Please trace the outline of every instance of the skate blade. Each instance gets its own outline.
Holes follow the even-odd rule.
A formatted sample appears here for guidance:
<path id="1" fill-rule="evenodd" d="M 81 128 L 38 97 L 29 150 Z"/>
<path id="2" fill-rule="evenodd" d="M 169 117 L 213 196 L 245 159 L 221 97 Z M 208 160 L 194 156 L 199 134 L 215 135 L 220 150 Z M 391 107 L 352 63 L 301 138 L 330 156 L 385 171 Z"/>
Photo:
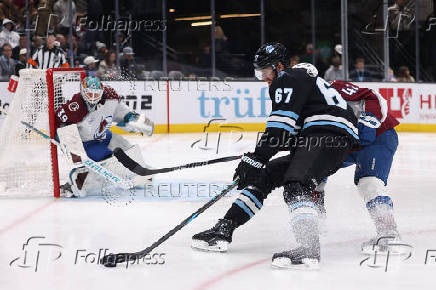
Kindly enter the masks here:
<path id="1" fill-rule="evenodd" d="M 289 258 L 281 257 L 273 260 L 271 264 L 273 268 L 281 269 L 285 269 L 306 270 L 318 270 L 319 268 L 319 261 L 316 259 L 311 259 L 307 258 L 302 260 L 303 264 L 293 264 Z"/>
<path id="2" fill-rule="evenodd" d="M 406 255 L 410 255 L 410 254 L 412 250 L 411 246 L 399 245 L 382 246 L 374 245 L 376 246 L 370 245 L 372 246 L 366 246 L 361 248 L 361 250 L 362 254 L 371 255 L 389 255 L 396 255 L 401 256 Z"/>
<path id="3" fill-rule="evenodd" d="M 192 240 L 191 247 L 198 250 L 210 252 L 226 252 L 228 249 L 228 245 L 229 243 L 225 241 L 219 241 L 214 245 L 210 245 L 206 242 L 201 240 Z"/>

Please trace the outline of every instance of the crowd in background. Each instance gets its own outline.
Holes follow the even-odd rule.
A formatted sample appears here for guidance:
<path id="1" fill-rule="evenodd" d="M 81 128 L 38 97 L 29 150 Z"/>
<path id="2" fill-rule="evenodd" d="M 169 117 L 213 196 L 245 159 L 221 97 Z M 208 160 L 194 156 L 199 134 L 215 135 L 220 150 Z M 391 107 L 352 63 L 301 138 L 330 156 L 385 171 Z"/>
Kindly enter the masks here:
<path id="1" fill-rule="evenodd" d="M 114 42 L 113 32 L 103 33 L 76 26 L 82 17 L 97 19 L 103 12 L 103 7 L 106 3 L 101 0 L 72 0 L 72 13 L 73 25 L 71 43 L 69 35 L 70 31 L 68 7 L 68 0 L 29 0 L 29 21 L 32 28 L 31 39 L 27 39 L 25 28 L 26 19 L 25 0 L 0 0 L 0 80 L 7 81 L 11 75 L 18 75 L 18 71 L 25 67 L 29 67 L 29 60 L 38 48 L 44 45 L 46 41 L 47 31 L 40 31 L 42 26 L 48 27 L 54 23 L 44 23 L 44 15 L 57 15 L 58 19 L 49 30 L 54 32 L 55 39 L 54 46 L 65 54 L 70 67 L 84 67 L 90 75 L 98 76 L 106 80 L 157 78 L 165 76 L 162 70 L 149 69 L 149 64 L 138 61 L 133 48 L 131 35 L 120 32 L 119 50 L 118 54 L 120 58 L 117 66 L 117 54 Z M 329 47 L 323 46 L 315 48 L 309 42 L 300 53 L 293 49 L 294 54 L 290 58 L 291 65 L 301 62 L 308 62 L 312 63 L 314 59 L 321 76 L 327 80 L 342 79 L 343 75 L 341 60 L 342 46 Z M 252 77 L 251 54 L 240 56 L 230 52 L 229 39 L 221 25 L 216 25 L 215 30 L 215 49 L 217 76 L 234 76 Z M 185 57 L 181 54 L 174 56 L 175 61 L 168 60 L 169 77 L 176 78 L 210 76 L 211 56 L 211 44 L 203 41 L 200 53 L 189 56 L 193 59 L 189 64 L 184 61 Z M 349 79 L 353 81 L 377 81 L 384 80 L 383 71 L 367 65 L 364 56 L 350 60 Z M 390 68 L 390 76 L 388 81 L 415 82 L 410 69 L 400 61 L 395 61 L 396 52 L 393 50 L 394 69 Z M 391 21 L 396 21 L 395 17 L 406 8 L 402 10 L 405 0 L 397 0 L 394 6 L 390 7 Z M 406 34 L 410 27 L 401 27 L 401 32 Z M 154 62 L 160 62 L 160 56 L 156 56 Z M 30 40 L 30 52 L 27 48 Z M 41 23 L 36 24 L 38 18 Z"/>
<path id="2" fill-rule="evenodd" d="M 320 70 L 320 72 L 324 79 L 328 81 L 337 80 L 344 80 L 342 61 L 341 57 L 342 53 L 342 45 L 338 44 L 334 48 L 334 55 L 330 61 L 330 66 L 326 69 L 325 63 L 322 65 L 317 65 L 320 63 L 316 63 L 318 68 L 325 69 L 325 71 Z M 355 67 L 349 73 L 349 81 L 363 82 L 380 81 L 379 76 L 375 77 L 373 72 L 367 69 L 365 65 L 365 59 L 362 57 L 357 57 L 353 65 Z M 403 65 L 399 67 L 398 71 L 395 74 L 393 69 L 389 67 L 389 79 L 386 81 L 395 82 L 415 82 L 414 76 L 411 76 L 409 68 Z M 314 52 L 311 44 L 308 44 L 305 54 L 301 56 L 295 55 L 290 57 L 290 65 L 291 67 L 304 59 L 304 62 L 313 63 L 311 56 Z"/>
<path id="3" fill-rule="evenodd" d="M 70 67 L 84 67 L 92 75 L 100 76 L 105 79 L 127 79 L 136 78 L 137 73 L 134 52 L 123 39 L 123 34 L 120 35 L 121 45 L 119 68 L 116 64 L 115 52 L 112 43 L 108 48 L 104 36 L 83 29 L 78 31 L 73 28 L 72 46 L 71 52 L 69 38 L 70 26 L 68 20 L 68 0 L 44 1 L 29 0 L 30 10 L 31 40 L 27 39 L 25 28 L 25 0 L 3 0 L 0 5 L 0 81 L 8 81 L 11 75 L 18 75 L 18 71 L 23 68 L 32 66 L 29 62 L 38 48 L 46 45 L 49 33 L 55 36 L 54 46 L 64 54 L 68 62 L 74 59 L 74 63 L 68 63 Z M 89 1 L 83 0 L 72 1 L 73 25 L 75 25 L 80 18 L 88 15 L 87 7 L 93 2 L 97 7 L 101 5 L 101 0 L 95 0 Z M 57 14 L 58 21 L 50 23 L 44 23 L 44 15 Z M 38 31 L 44 24 L 49 28 L 44 31 Z M 29 53 L 27 49 L 27 41 L 31 42 Z M 40 23 L 36 25 L 39 10 Z"/>

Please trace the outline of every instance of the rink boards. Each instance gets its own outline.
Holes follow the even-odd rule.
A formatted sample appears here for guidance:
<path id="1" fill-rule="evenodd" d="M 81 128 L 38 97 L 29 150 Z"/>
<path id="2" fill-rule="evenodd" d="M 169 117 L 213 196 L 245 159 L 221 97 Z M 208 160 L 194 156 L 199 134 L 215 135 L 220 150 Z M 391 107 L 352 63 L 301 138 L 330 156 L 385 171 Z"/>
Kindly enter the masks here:
<path id="1" fill-rule="evenodd" d="M 129 107 L 138 112 L 144 113 L 156 123 L 156 133 L 174 133 L 228 131 L 263 131 L 266 119 L 269 115 L 271 107 L 267 85 L 263 82 L 251 81 L 244 82 L 227 80 L 215 81 L 201 80 L 181 81 L 174 80 L 122 82 L 118 81 L 103 83 L 113 87 L 122 96 Z M 418 83 L 393 83 L 371 82 L 369 83 L 356 83 L 362 87 L 368 87 L 377 91 L 387 100 L 389 111 L 402 123 L 396 128 L 400 131 L 409 131 L 436 132 L 436 84 Z M 0 106 L 7 108 L 12 98 L 12 94 L 7 89 L 8 83 L 1 82 Z M 123 133 L 120 129 L 114 127 L 114 131 Z M 0 114 L 0 124 L 5 116 Z"/>

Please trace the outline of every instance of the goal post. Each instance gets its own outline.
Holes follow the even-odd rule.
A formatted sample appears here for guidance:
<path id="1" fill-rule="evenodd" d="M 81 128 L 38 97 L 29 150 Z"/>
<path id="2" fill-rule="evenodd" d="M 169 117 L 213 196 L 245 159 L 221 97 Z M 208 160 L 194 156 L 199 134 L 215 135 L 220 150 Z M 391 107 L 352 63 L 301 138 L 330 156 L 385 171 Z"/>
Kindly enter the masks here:
<path id="1" fill-rule="evenodd" d="M 65 158 L 58 158 L 58 148 L 54 145 L 24 127 L 20 121 L 24 121 L 45 132 L 52 138 L 56 138 L 55 111 L 63 104 L 71 99 L 73 95 L 80 92 L 80 82 L 86 75 L 84 68 L 52 68 L 47 70 L 29 69 L 24 69 L 20 71 L 17 89 L 13 96 L 8 111 L 8 115 L 3 121 L 0 131 L 0 196 L 49 196 L 60 197 L 60 182 L 62 178 L 67 178 L 71 165 L 66 162 Z"/>
<path id="2" fill-rule="evenodd" d="M 74 68 L 51 68 L 46 71 L 47 92 L 49 101 L 48 104 L 49 115 L 50 137 L 55 139 L 56 135 L 55 116 L 55 112 L 60 105 L 55 102 L 57 96 L 56 94 L 55 85 L 56 83 L 54 78 L 57 73 L 71 73 L 72 75 L 77 74 L 79 78 L 79 82 L 83 80 L 86 74 L 84 69 Z M 54 197 L 59 198 L 60 196 L 60 187 L 59 172 L 57 148 L 54 144 L 50 143 L 50 150 L 52 167 L 53 181 L 53 187 Z M 68 99 L 62 98 L 66 101 Z M 73 97 L 71 95 L 69 98 Z M 79 88 L 80 90 L 80 83 Z"/>

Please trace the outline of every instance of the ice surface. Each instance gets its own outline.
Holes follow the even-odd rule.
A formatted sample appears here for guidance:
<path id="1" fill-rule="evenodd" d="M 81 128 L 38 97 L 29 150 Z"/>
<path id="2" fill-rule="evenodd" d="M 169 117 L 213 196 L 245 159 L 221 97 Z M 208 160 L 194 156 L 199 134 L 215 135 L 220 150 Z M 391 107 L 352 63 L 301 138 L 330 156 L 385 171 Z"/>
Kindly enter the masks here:
<path id="1" fill-rule="evenodd" d="M 436 169 L 436 134 L 423 134 L 401 133 L 400 144 L 391 173 L 389 191 L 394 201 L 396 218 L 404 241 L 414 246 L 412 256 L 403 262 L 392 256 L 386 269 L 385 260 L 379 256 L 376 266 L 369 260 L 361 263 L 365 258 L 359 251 L 360 243 L 374 234 L 374 228 L 353 183 L 353 167 L 341 170 L 330 179 L 326 189 L 327 231 L 322 238 L 322 258 L 320 270 L 311 272 L 271 269 L 270 262 L 273 253 L 285 249 L 289 242 L 286 210 L 280 189 L 273 192 L 267 200 L 261 212 L 245 226 L 236 231 L 229 252 L 223 254 L 198 252 L 190 249 L 190 239 L 192 235 L 213 225 L 228 209 L 235 195 L 224 198 L 153 252 L 165 255 L 151 259 L 148 265 L 144 264 L 108 269 L 96 264 L 95 260 L 99 250 L 107 248 L 114 252 L 140 250 L 150 245 L 204 203 L 208 194 L 203 185 L 199 193 L 193 189 L 180 197 L 169 195 L 168 187 L 160 190 L 160 195 L 147 195 L 140 188 L 127 204 L 95 196 L 82 199 L 64 199 L 40 198 L 26 199 L 0 198 L 0 289 L 218 289 L 365 289 L 394 289 L 398 290 L 421 289 L 434 289 L 436 266 L 436 201 L 434 173 Z M 208 145 L 204 146 L 204 134 L 157 135 L 150 138 L 130 137 L 131 142 L 140 144 L 146 161 L 156 167 L 171 166 L 250 151 L 254 146 L 256 134 L 245 134 L 243 139 L 235 144 L 235 138 L 223 133 L 222 139 L 230 138 L 225 146 L 220 147 L 216 156 L 216 135 L 209 136 Z M 179 184 L 215 184 L 223 186 L 230 181 L 237 161 L 200 168 L 184 170 L 156 176 L 153 188 L 170 183 Z M 34 267 L 39 252 L 38 268 Z M 198 149 L 200 144 L 210 150 Z M 27 246 L 22 246 L 32 237 Z"/>

